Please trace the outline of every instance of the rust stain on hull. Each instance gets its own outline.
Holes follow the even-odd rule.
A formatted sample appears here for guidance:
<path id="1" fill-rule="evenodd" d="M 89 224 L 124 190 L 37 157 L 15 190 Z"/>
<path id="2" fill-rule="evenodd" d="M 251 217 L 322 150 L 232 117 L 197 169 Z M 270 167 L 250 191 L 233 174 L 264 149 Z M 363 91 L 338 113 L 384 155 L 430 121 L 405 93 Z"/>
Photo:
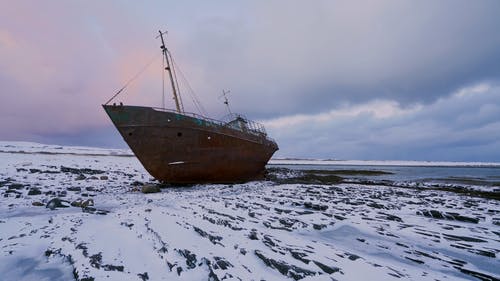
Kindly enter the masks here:
<path id="1" fill-rule="evenodd" d="M 149 107 L 103 105 L 106 112 L 128 145 L 148 172 L 157 180 L 168 183 L 221 183 L 242 182 L 255 179 L 262 175 L 267 162 L 278 148 L 276 142 L 268 138 L 264 132 L 244 127 L 236 128 L 228 123 L 224 123 L 199 116 L 183 114 Z"/>

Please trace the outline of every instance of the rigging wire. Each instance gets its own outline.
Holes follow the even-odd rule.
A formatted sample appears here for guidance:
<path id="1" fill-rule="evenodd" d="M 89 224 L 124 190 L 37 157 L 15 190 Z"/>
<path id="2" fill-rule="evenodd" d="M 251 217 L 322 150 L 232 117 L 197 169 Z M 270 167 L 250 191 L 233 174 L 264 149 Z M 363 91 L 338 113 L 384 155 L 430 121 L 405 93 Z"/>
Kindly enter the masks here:
<path id="1" fill-rule="evenodd" d="M 162 108 L 165 109 L 165 61 L 163 57 L 162 58 L 162 72 L 161 70 L 162 76 Z"/>
<path id="2" fill-rule="evenodd" d="M 180 88 L 178 82 L 176 72 L 175 70 L 177 66 L 175 65 L 174 64 L 173 58 L 170 52 L 170 51 L 167 50 L 167 52 L 173 65 L 172 70 L 174 78 L 175 84 L 176 85 L 179 99 L 182 111 L 184 112 L 184 108 L 182 98 L 182 96 L 180 92 Z"/>
<path id="3" fill-rule="evenodd" d="M 120 94 L 129 84 L 140 76 L 152 63 L 156 60 L 159 55 L 154 55 L 146 65 L 130 79 L 126 82 L 124 86 L 103 105 L 105 105 L 109 104 L 112 100 Z"/>
<path id="4" fill-rule="evenodd" d="M 181 69 L 175 62 L 172 57 L 172 62 L 175 67 L 178 71 L 181 78 L 184 84 L 186 85 L 188 89 L 188 93 L 190 97 L 198 112 L 202 115 L 206 116 L 208 115 L 205 109 L 199 100 L 196 94 L 189 83 L 182 71 Z"/>

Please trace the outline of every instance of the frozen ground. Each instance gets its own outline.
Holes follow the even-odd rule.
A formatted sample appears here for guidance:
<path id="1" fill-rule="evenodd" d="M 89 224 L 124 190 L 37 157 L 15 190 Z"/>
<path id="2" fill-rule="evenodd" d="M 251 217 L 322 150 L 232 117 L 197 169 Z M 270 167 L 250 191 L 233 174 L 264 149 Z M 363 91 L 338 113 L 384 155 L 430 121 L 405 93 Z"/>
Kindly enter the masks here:
<path id="1" fill-rule="evenodd" d="M 498 280 L 500 276 L 500 215 L 499 200 L 478 194 L 457 193 L 429 188 L 384 186 L 337 181 L 312 183 L 288 170 L 275 170 L 268 180 L 235 185 L 199 185 L 187 187 L 165 187 L 158 193 L 144 194 L 140 191 L 143 185 L 155 184 L 136 159 L 124 150 L 89 149 L 0 142 L 0 195 L 0 280 L 300 280 Z"/>

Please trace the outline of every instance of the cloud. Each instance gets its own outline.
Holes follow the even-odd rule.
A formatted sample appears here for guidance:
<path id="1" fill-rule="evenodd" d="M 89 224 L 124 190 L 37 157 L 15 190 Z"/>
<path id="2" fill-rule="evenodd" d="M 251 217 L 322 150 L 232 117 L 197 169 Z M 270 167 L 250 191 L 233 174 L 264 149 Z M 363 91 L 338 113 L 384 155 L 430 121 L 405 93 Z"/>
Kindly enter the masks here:
<path id="1" fill-rule="evenodd" d="M 457 161 L 463 159 L 478 161 L 497 161 L 500 156 L 497 148 L 500 143 L 498 136 L 500 125 L 500 86 L 483 83 L 462 88 L 430 104 L 419 104 L 406 108 L 394 101 L 387 100 L 383 101 L 377 100 L 361 104 L 349 105 L 320 114 L 286 116 L 263 121 L 272 136 L 276 137 L 281 148 L 279 155 L 286 156 L 350 159 L 443 160 Z"/>

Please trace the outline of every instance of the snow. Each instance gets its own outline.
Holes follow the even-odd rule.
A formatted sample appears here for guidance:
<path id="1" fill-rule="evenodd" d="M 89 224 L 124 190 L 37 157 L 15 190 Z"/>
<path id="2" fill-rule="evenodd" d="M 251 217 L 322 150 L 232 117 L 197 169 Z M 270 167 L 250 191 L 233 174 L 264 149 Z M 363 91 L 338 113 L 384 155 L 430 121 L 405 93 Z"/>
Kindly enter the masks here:
<path id="1" fill-rule="evenodd" d="M 66 147 L 14 142 L 0 142 L 0 155 L 0 280 L 64 280 L 92 278 L 96 280 L 384 280 L 470 280 L 477 276 L 500 277 L 499 204 L 497 200 L 429 189 L 422 189 L 354 183 L 324 184 L 306 184 L 260 181 L 230 185 L 171 186 L 162 188 L 160 193 L 144 194 L 139 191 L 142 184 L 157 184 L 136 159 L 125 150 Z M 93 203 L 86 207 L 73 206 L 51 210 L 44 206 L 55 197 L 70 203 L 92 199 Z M 289 171 L 276 178 L 292 177 Z"/>

